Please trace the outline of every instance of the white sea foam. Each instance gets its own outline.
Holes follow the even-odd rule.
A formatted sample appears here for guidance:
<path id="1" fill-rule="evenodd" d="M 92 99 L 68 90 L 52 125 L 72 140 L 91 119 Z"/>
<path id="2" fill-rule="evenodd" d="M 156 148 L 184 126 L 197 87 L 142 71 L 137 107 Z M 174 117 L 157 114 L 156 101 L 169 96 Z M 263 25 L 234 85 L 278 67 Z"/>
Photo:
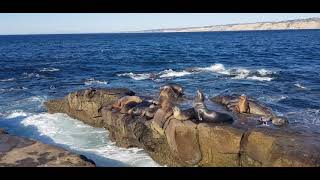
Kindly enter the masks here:
<path id="1" fill-rule="evenodd" d="M 227 71 L 223 64 L 219 63 L 215 63 L 217 64 L 214 64 L 208 67 L 200 68 L 195 68 L 195 70 L 200 71 L 209 71 L 221 74 L 225 74 L 228 75 L 230 74 L 229 71 Z"/>
<path id="2" fill-rule="evenodd" d="M 24 127 L 21 128 L 35 127 L 38 133 L 30 132 L 30 137 L 48 143 L 59 144 L 68 149 L 83 154 L 94 161 L 99 166 L 160 166 L 150 158 L 142 149 L 132 148 L 127 149 L 118 147 L 108 139 L 108 133 L 105 129 L 92 127 L 70 117 L 64 114 L 59 113 L 55 114 L 42 113 L 29 116 L 23 119 L 21 123 Z M 48 141 L 49 137 L 52 141 Z"/>
<path id="3" fill-rule="evenodd" d="M 44 68 L 39 71 L 41 72 L 53 72 L 60 71 L 60 69 L 54 68 Z"/>
<path id="4" fill-rule="evenodd" d="M 109 83 L 106 81 L 97 80 L 94 78 L 90 78 L 86 80 L 85 80 L 84 84 L 87 85 L 100 84 L 105 85 Z"/>
<path id="5" fill-rule="evenodd" d="M 6 115 L 6 119 L 11 119 L 19 117 L 25 117 L 31 114 L 29 113 L 28 113 L 22 110 L 15 110 L 10 112 L 9 112 L 7 116 Z"/>
<path id="6" fill-rule="evenodd" d="M 167 69 L 169 70 L 165 70 L 159 73 L 160 74 L 162 74 L 158 77 L 162 78 L 175 77 L 180 77 L 191 74 L 190 72 L 184 71 L 175 71 L 171 69 Z"/>
<path id="7" fill-rule="evenodd" d="M 6 88 L 8 89 L 2 88 L 1 87 L 0 92 L 8 92 L 15 91 L 26 90 L 29 88 L 23 87 L 18 87 L 16 88 Z"/>
<path id="8" fill-rule="evenodd" d="M 251 80 L 264 81 L 270 81 L 274 79 L 270 77 L 265 77 L 251 76 L 252 77 L 247 77 L 247 79 Z"/>
<path id="9" fill-rule="evenodd" d="M 293 84 L 297 87 L 303 89 L 308 89 L 308 88 L 303 86 L 299 83 L 295 83 L 297 84 Z"/>
<path id="10" fill-rule="evenodd" d="M 263 69 L 258 69 L 257 71 L 259 75 L 264 76 L 270 75 L 275 73 L 269 70 Z"/>
<path id="11" fill-rule="evenodd" d="M 134 73 L 130 72 L 131 73 L 124 73 L 116 75 L 118 76 L 127 76 L 135 80 L 145 80 L 151 78 L 151 74 L 149 73 L 139 73 L 141 74 L 137 73 L 138 74 Z"/>
<path id="12" fill-rule="evenodd" d="M 23 76 L 24 74 L 26 78 L 37 77 L 38 78 L 41 76 L 37 73 L 23 73 Z"/>
<path id="13" fill-rule="evenodd" d="M 1 79 L 0 82 L 5 82 L 14 81 L 16 79 L 14 78 L 9 78 L 7 79 Z"/>

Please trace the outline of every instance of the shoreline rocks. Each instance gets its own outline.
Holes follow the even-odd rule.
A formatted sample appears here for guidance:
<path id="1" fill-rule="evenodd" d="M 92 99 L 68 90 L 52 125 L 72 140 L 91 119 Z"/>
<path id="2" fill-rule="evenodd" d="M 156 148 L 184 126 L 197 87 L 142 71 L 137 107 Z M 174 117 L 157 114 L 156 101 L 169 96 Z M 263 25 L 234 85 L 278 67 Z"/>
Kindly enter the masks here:
<path id="1" fill-rule="evenodd" d="M 95 163 L 91 160 L 82 155 L 78 155 L 67 151 L 67 150 L 42 143 L 37 141 L 22 137 L 14 136 L 7 133 L 2 129 L 0 129 L 0 167 L 95 167 Z"/>
<path id="2" fill-rule="evenodd" d="M 122 92 L 133 92 L 129 90 L 121 91 L 114 89 L 102 89 L 94 91 L 96 92 L 88 98 L 83 95 L 83 90 L 71 93 L 64 98 L 55 100 L 50 100 L 45 103 L 49 113 L 65 113 L 90 125 L 107 129 L 111 140 L 115 142 L 118 146 L 127 148 L 134 147 L 142 148 L 157 162 L 162 165 L 173 166 L 177 167 L 182 166 L 212 166 L 216 167 L 261 166 L 320 166 L 320 142 L 317 138 L 320 134 L 315 132 L 302 131 L 298 128 L 291 128 L 291 126 L 279 128 L 269 127 L 258 127 L 252 123 L 252 116 L 242 115 L 238 116 L 234 123 L 230 124 L 204 123 L 200 123 L 192 119 L 184 121 L 177 120 L 172 116 L 166 120 L 162 119 L 160 110 L 153 119 L 147 119 L 144 117 L 113 111 L 108 108 L 118 99 L 128 94 Z M 153 127 L 156 121 L 158 119 L 158 125 L 162 125 L 162 132 L 157 131 Z"/>

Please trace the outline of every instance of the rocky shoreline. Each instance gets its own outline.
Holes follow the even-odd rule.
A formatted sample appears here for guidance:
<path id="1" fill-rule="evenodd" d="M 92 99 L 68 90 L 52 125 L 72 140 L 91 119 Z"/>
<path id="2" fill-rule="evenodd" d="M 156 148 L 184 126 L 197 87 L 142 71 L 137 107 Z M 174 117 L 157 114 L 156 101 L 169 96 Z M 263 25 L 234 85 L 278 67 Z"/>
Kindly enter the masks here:
<path id="1" fill-rule="evenodd" d="M 193 119 L 181 121 L 171 117 L 164 122 L 162 129 L 162 133 L 155 129 L 153 125 L 156 120 L 165 116 L 165 113 L 158 109 L 153 118 L 149 119 L 144 116 L 138 116 L 113 110 L 109 107 L 115 103 L 122 97 L 135 95 L 134 91 L 124 88 L 114 88 L 112 89 L 106 89 L 82 90 L 72 93 L 61 99 L 48 100 L 45 104 L 49 113 L 64 113 L 85 123 L 95 127 L 102 127 L 108 130 L 110 139 L 115 142 L 118 146 L 127 148 L 134 147 L 142 148 L 157 162 L 162 165 L 178 167 L 183 166 L 238 167 L 264 166 L 281 167 L 320 166 L 320 137 L 318 132 L 289 125 L 281 127 L 273 126 L 256 126 L 256 116 L 243 114 L 231 113 L 235 119 L 233 123 L 227 124 L 204 122 L 199 122 Z M 154 99 L 142 97 L 144 101 Z"/>
<path id="2" fill-rule="evenodd" d="M 0 167 L 95 167 L 95 163 L 91 160 L 82 155 L 78 155 L 67 151 L 67 150 L 50 145 L 44 144 L 40 142 L 26 138 L 12 135 L 9 134 L 2 129 L 0 129 Z"/>

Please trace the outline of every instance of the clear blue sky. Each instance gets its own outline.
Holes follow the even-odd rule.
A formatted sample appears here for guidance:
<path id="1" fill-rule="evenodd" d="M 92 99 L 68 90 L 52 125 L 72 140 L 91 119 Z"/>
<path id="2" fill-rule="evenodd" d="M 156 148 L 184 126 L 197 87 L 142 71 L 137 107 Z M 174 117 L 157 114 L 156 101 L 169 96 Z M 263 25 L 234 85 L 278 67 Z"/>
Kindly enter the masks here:
<path id="1" fill-rule="evenodd" d="M 320 13 L 249 13 L 99 13 L 91 13 L 75 14 L 71 13 L 43 14 L 28 14 L 0 13 L 0 34 L 40 34 L 63 33 L 90 33 L 113 32 L 133 31 L 142 30 L 164 28 L 186 27 L 195 26 L 217 25 L 221 24 L 244 23 L 270 21 L 276 21 L 314 17 L 320 17 Z"/>

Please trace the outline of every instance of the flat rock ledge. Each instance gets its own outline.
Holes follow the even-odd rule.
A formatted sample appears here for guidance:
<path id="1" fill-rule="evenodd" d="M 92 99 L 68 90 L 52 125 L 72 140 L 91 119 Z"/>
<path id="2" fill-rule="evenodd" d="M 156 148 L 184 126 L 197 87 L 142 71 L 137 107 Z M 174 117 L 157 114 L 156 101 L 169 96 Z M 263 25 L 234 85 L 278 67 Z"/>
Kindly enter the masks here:
<path id="1" fill-rule="evenodd" d="M 84 156 L 83 155 L 79 155 L 69 152 L 64 149 L 41 143 L 27 138 L 10 135 L 6 133 L 3 129 L 0 129 L 0 167 L 95 167 L 95 163 Z"/>
<path id="2" fill-rule="evenodd" d="M 279 128 L 259 127 L 245 124 L 237 120 L 231 124 L 197 123 L 193 120 L 181 121 L 171 118 L 166 121 L 164 125 L 164 133 L 160 133 L 152 128 L 153 119 L 148 120 L 143 117 L 129 115 L 111 111 L 108 107 L 122 97 L 126 95 L 131 95 L 135 94 L 130 89 L 99 89 L 89 96 L 82 90 L 71 93 L 62 99 L 48 100 L 45 104 L 49 113 L 66 113 L 71 117 L 75 118 L 95 127 L 102 127 L 108 130 L 110 138 L 113 141 L 119 146 L 128 148 L 135 147 L 143 148 L 155 161 L 162 165 L 179 167 L 184 166 L 236 167 L 293 167 L 316 167 L 320 166 L 320 134 L 316 132 L 288 127 Z M 154 116 L 161 116 L 160 113 Z"/>

